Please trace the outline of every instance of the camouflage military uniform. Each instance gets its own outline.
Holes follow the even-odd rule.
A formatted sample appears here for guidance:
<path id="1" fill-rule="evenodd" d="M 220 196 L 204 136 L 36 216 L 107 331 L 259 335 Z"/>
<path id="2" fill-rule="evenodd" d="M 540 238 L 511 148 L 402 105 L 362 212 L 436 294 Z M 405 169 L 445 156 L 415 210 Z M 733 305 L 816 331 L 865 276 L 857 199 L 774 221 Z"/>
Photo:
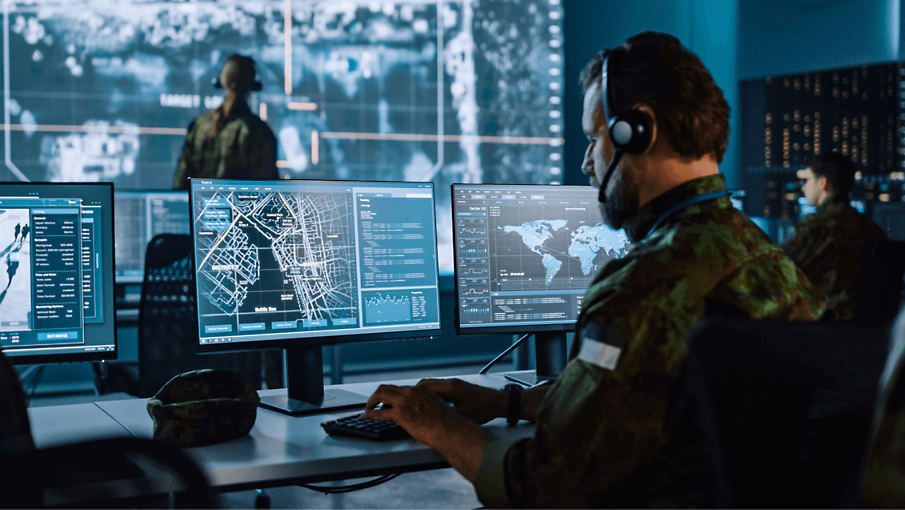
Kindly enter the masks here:
<path id="1" fill-rule="evenodd" d="M 276 162 L 277 149 L 275 136 L 270 128 L 250 111 L 246 103 L 239 101 L 217 137 L 211 138 L 207 135 L 214 123 L 212 110 L 195 119 L 189 127 L 183 151 L 178 164 L 174 185 L 174 189 L 188 189 L 188 177 L 248 178 L 269 179 L 279 178 Z"/>
<path id="2" fill-rule="evenodd" d="M 874 242 L 887 237 L 869 218 L 855 210 L 845 200 L 832 198 L 820 205 L 815 213 L 805 217 L 793 237 L 784 243 L 783 249 L 803 271 L 809 280 L 829 296 L 828 310 L 837 319 L 854 319 L 864 272 Z"/>
<path id="3" fill-rule="evenodd" d="M 905 508 L 905 376 L 903 364 L 905 357 L 905 312 L 899 314 L 894 330 L 893 339 L 885 370 L 881 378 L 872 440 L 865 464 L 865 469 L 862 484 L 862 496 L 869 506 L 877 508 Z"/>
<path id="4" fill-rule="evenodd" d="M 571 361 L 546 396 L 538 412 L 535 437 L 512 442 L 497 441 L 490 444 L 483 455 L 475 484 L 480 501 L 488 507 L 569 507 L 573 508 L 690 505 L 696 502 L 676 498 L 676 487 L 689 490 L 689 479 L 706 487 L 708 480 L 699 433 L 692 423 L 683 389 L 687 334 L 704 316 L 734 314 L 793 320 L 813 320 L 823 314 L 824 298 L 772 241 L 725 197 L 690 206 L 672 214 L 650 236 L 645 237 L 661 215 L 688 198 L 726 189 L 722 175 L 712 175 L 678 186 L 644 206 L 625 227 L 635 247 L 625 258 L 610 261 L 597 276 L 585 297 L 571 352 Z M 619 350 L 601 363 L 589 362 L 584 350 L 593 344 L 585 336 Z"/>

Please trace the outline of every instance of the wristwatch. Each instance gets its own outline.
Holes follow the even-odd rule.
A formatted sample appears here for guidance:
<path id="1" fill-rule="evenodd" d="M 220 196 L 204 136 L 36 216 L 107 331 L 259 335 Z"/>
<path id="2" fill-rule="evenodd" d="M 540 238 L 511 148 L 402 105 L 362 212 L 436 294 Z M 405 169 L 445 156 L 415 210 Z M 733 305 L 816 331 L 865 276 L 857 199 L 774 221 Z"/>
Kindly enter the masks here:
<path id="1" fill-rule="evenodd" d="M 521 399 L 522 387 L 517 384 L 508 384 L 503 388 L 507 390 L 508 396 L 508 402 L 507 423 L 510 425 L 515 425 L 519 422 L 521 413 Z"/>

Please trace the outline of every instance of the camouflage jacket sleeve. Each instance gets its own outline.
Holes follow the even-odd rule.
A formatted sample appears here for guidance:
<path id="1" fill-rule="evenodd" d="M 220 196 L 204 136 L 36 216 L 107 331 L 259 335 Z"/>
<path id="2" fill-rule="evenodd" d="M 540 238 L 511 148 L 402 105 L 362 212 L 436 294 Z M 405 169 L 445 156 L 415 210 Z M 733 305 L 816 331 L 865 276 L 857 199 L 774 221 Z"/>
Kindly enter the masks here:
<path id="1" fill-rule="evenodd" d="M 195 137 L 198 136 L 195 129 L 196 123 L 194 120 L 187 129 L 187 133 L 182 152 L 179 159 L 173 185 L 173 189 L 188 189 L 188 178 L 193 175 L 197 175 L 197 171 L 193 168 L 193 163 L 192 153 L 194 149 L 195 141 Z"/>
<path id="2" fill-rule="evenodd" d="M 501 462 L 486 454 L 482 460 L 482 469 L 495 463 L 499 466 L 497 476 L 503 476 L 509 501 L 487 500 L 479 490 L 480 501 L 487 506 L 588 508 L 606 501 L 609 492 L 626 483 L 638 465 L 650 462 L 665 444 L 662 429 L 671 388 L 685 355 L 677 348 L 683 341 L 650 342 L 654 339 L 677 339 L 676 331 L 686 329 L 675 323 L 676 318 L 653 306 L 638 311 L 626 293 L 613 289 L 604 306 L 609 309 L 603 335 L 597 335 L 605 344 L 626 346 L 614 369 L 607 369 L 586 360 L 573 358 L 549 393 L 538 414 L 535 437 L 511 445 Z M 587 438 L 577 449 L 576 438 Z"/>

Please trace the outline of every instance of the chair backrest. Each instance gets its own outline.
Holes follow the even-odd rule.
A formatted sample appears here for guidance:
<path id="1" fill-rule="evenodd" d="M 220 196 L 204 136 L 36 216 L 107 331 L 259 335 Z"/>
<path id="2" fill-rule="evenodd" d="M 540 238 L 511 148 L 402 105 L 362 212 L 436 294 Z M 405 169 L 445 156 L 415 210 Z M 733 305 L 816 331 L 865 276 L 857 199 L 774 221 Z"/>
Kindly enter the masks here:
<path id="1" fill-rule="evenodd" d="M 905 287 L 905 241 L 883 240 L 874 243 L 865 272 L 860 294 L 856 319 L 862 322 L 878 324 L 888 324 L 896 316 L 903 298 L 903 287 Z"/>
<path id="2" fill-rule="evenodd" d="M 0 453 L 31 450 L 34 446 L 27 410 L 27 400 L 18 375 L 1 351 L 0 354 Z"/>
<path id="3" fill-rule="evenodd" d="M 147 248 L 145 262 L 145 275 L 142 287 L 138 323 L 138 347 L 139 373 L 138 396 L 147 397 L 154 395 L 172 377 L 188 371 L 206 368 L 235 371 L 247 377 L 256 387 L 260 388 L 262 379 L 262 353 L 239 353 L 195 355 L 197 338 L 195 308 L 194 272 L 192 265 L 192 241 L 190 235 L 160 234 L 152 239 Z"/>
<path id="4" fill-rule="evenodd" d="M 690 335 L 687 358 L 690 389 L 698 414 L 713 478 L 713 495 L 717 507 L 833 507 L 859 479 L 860 462 L 868 438 L 877 384 L 886 358 L 887 338 L 884 328 L 850 324 L 728 320 L 719 318 L 704 320 Z M 816 414 L 813 405 L 815 389 L 831 390 L 838 400 L 820 410 L 821 418 L 808 418 Z"/>
<path id="5" fill-rule="evenodd" d="M 202 472 L 186 455 L 174 447 L 147 439 L 129 438 L 114 438 L 54 447 L 45 449 L 0 456 L 0 486 L 3 496 L 0 500 L 0 506 L 12 508 L 217 508 L 219 504 Z"/>

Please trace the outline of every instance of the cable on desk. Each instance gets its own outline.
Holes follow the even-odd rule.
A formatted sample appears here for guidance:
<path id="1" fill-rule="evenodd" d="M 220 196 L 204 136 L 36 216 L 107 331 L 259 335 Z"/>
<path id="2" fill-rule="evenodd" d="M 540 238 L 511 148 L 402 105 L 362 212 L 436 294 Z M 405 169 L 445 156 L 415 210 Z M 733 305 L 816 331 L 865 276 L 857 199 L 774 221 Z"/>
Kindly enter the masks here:
<path id="1" fill-rule="evenodd" d="M 530 333 L 524 335 L 500 354 L 484 367 L 480 370 L 478 374 L 483 374 L 487 372 L 495 363 L 504 357 L 517 347 L 527 338 L 532 335 Z"/>
<path id="2" fill-rule="evenodd" d="M 386 475 L 361 483 L 338 487 L 320 486 L 305 484 L 298 484 L 298 486 L 326 494 L 339 494 L 352 492 L 376 486 L 389 481 L 399 476 L 401 473 Z"/>

